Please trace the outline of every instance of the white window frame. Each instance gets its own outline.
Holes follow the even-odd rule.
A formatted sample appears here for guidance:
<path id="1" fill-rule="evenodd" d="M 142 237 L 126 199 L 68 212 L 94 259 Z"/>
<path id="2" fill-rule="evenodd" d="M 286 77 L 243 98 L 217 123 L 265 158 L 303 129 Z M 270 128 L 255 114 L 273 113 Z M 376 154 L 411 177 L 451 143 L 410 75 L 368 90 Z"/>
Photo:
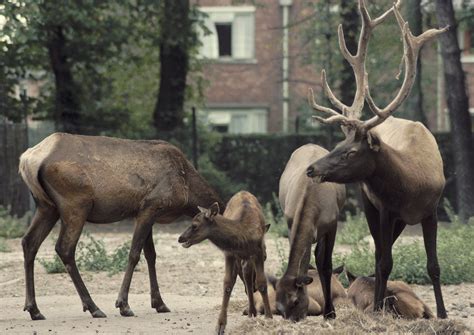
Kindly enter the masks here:
<path id="1" fill-rule="evenodd" d="M 201 6 L 197 9 L 210 17 L 205 20 L 206 27 L 211 31 L 211 35 L 205 35 L 201 32 L 199 33 L 203 44 L 202 48 L 199 52 L 199 58 L 220 62 L 242 63 L 256 63 L 255 52 L 255 14 L 256 10 L 255 6 Z M 232 56 L 219 57 L 219 50 L 217 33 L 215 27 L 215 23 L 230 23 L 232 26 Z M 243 35 L 239 34 L 238 23 L 234 18 L 240 14 L 254 14 L 249 18 L 252 24 L 242 24 L 241 29 L 248 29 L 247 34 Z M 244 48 L 236 48 L 240 43 L 245 44 Z M 252 41 L 245 41 L 245 38 L 250 38 Z M 208 50 L 203 51 L 206 47 Z"/>
<path id="2" fill-rule="evenodd" d="M 264 134 L 268 132 L 268 108 L 262 107 L 250 107 L 240 106 L 238 107 L 211 107 L 204 110 L 200 114 L 204 116 L 203 121 L 210 126 L 228 126 L 228 134 Z M 240 129 L 235 128 L 237 124 L 232 125 L 232 121 L 240 117 L 245 117 L 246 126 Z M 213 118 L 216 122 L 212 122 Z"/>

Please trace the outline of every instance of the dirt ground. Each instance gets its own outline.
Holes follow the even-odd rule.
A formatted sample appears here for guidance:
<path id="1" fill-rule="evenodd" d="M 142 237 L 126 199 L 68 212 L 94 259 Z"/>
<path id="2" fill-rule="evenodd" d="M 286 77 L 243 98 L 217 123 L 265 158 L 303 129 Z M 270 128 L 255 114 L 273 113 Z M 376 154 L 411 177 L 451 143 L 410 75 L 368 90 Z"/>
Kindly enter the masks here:
<path id="1" fill-rule="evenodd" d="M 158 314 L 150 306 L 148 275 L 145 260 L 141 261 L 133 277 L 129 301 L 130 305 L 136 316 L 129 318 L 121 317 L 114 305 L 122 279 L 123 273 L 110 276 L 106 273 L 82 272 L 83 278 L 95 302 L 109 316 L 104 319 L 93 319 L 89 313 L 83 313 L 80 300 L 70 279 L 67 274 L 47 274 L 38 262 L 35 268 L 36 291 L 38 305 L 47 321 L 31 321 L 27 312 L 23 312 L 25 286 L 23 268 L 23 257 L 19 238 L 7 241 L 11 252 L 0 254 L 0 333 L 15 334 L 65 334 L 80 333 L 99 334 L 103 333 L 210 334 L 214 332 L 221 301 L 224 260 L 221 252 L 208 241 L 187 249 L 182 248 L 176 240 L 188 223 L 183 222 L 166 226 L 154 227 L 157 255 L 157 275 L 163 298 L 172 313 Z M 358 333 L 415 332 L 449 333 L 460 331 L 474 332 L 474 284 L 467 284 L 442 287 L 450 321 L 404 321 L 378 315 L 363 315 L 347 305 L 335 307 L 338 317 L 335 321 L 324 321 L 322 317 L 309 317 L 304 321 L 296 324 L 282 320 L 278 315 L 272 320 L 266 320 L 261 316 L 251 320 L 241 314 L 245 304 L 245 296 L 242 283 L 238 281 L 234 289 L 229 310 L 227 334 L 310 334 L 316 331 L 324 333 Z M 86 229 L 96 238 L 104 240 L 108 250 L 112 251 L 118 246 L 131 239 L 133 225 L 121 223 L 101 226 L 89 224 Z M 268 273 L 275 273 L 281 267 L 276 244 L 284 247 L 287 256 L 288 244 L 286 240 L 269 235 L 266 242 L 268 258 L 265 265 Z M 431 286 L 414 286 L 414 290 L 435 311 L 434 297 Z M 54 254 L 53 237 L 47 237 L 38 254 L 38 258 L 52 258 Z M 51 235 L 57 236 L 57 226 Z"/>

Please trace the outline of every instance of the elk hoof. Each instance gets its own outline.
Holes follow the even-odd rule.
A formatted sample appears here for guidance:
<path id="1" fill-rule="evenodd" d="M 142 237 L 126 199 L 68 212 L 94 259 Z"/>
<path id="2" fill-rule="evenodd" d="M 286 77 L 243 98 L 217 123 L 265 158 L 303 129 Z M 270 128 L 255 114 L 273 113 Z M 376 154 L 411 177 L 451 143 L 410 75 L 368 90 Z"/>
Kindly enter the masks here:
<path id="1" fill-rule="evenodd" d="M 40 312 L 36 305 L 28 305 L 24 307 L 24 311 L 28 311 L 32 320 L 44 320 L 46 319 Z"/>
<path id="2" fill-rule="evenodd" d="M 242 315 L 243 315 L 247 316 L 248 314 L 248 308 L 246 308 L 242 311 Z"/>
<path id="3" fill-rule="evenodd" d="M 336 314 L 335 311 L 332 311 L 324 315 L 324 319 L 334 319 L 336 318 Z"/>
<path id="4" fill-rule="evenodd" d="M 130 308 L 129 306 L 125 306 L 127 307 L 120 308 L 120 312 L 121 316 L 127 317 L 131 317 L 135 316 L 133 312 Z"/>
<path id="5" fill-rule="evenodd" d="M 31 319 L 34 320 L 44 320 L 46 319 L 39 311 L 36 313 L 30 313 Z"/>
<path id="6" fill-rule="evenodd" d="M 155 308 L 158 313 L 167 313 L 171 312 L 169 308 L 164 304 L 161 305 Z"/>
<path id="7" fill-rule="evenodd" d="M 96 318 L 105 318 L 107 317 L 105 313 L 104 313 L 99 309 L 98 309 L 90 314 L 93 316 L 91 317 Z"/>
<path id="8" fill-rule="evenodd" d="M 225 325 L 221 324 L 219 326 L 218 324 L 217 334 L 220 335 L 224 335 Z"/>

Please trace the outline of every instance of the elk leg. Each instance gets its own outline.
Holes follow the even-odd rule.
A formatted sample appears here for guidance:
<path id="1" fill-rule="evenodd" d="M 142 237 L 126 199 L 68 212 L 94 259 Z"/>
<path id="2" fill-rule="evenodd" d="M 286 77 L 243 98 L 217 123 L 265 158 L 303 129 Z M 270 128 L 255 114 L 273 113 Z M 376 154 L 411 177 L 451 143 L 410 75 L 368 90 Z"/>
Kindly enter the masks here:
<path id="1" fill-rule="evenodd" d="M 223 289 L 223 299 L 220 314 L 218 319 L 217 332 L 219 335 L 223 335 L 227 322 L 227 311 L 230 297 L 236 280 L 237 274 L 235 266 L 236 259 L 232 256 L 226 255 L 225 262 L 225 272 Z"/>
<path id="2" fill-rule="evenodd" d="M 427 256 L 427 270 L 432 282 L 434 290 L 437 307 L 437 318 L 447 318 L 447 315 L 443 300 L 440 282 L 440 268 L 438 263 L 437 252 L 437 218 L 436 214 L 434 214 L 427 218 L 422 220 L 422 226 L 425 248 Z"/>
<path id="3" fill-rule="evenodd" d="M 87 309 L 94 318 L 102 318 L 106 316 L 97 306 L 92 299 L 80 275 L 75 259 L 76 246 L 82 232 L 83 227 L 85 223 L 85 219 L 74 214 L 69 218 L 63 217 L 61 228 L 58 240 L 56 244 L 56 251 L 63 263 L 73 282 L 82 302 L 84 313 Z"/>
<path id="4" fill-rule="evenodd" d="M 140 259 L 141 252 L 149 235 L 151 234 L 154 215 L 144 215 L 137 217 L 129 255 L 128 263 L 124 277 L 115 306 L 115 307 L 120 309 L 120 314 L 123 316 L 135 316 L 128 303 L 128 295 L 134 270 Z"/>
<path id="5" fill-rule="evenodd" d="M 394 230 L 393 234 L 392 245 L 394 244 L 400 235 L 403 231 L 406 226 L 406 224 L 403 220 L 399 219 L 397 219 L 394 226 Z"/>
<path id="6" fill-rule="evenodd" d="M 331 292 L 332 261 L 332 254 L 334 246 L 335 240 L 336 231 L 337 230 L 333 229 L 321 237 L 317 244 L 315 252 L 316 262 L 317 267 L 321 283 L 325 303 L 323 307 L 323 315 L 325 319 L 334 319 L 336 315 L 334 307 L 332 303 Z M 337 228 L 337 223 L 332 226 Z"/>
<path id="7" fill-rule="evenodd" d="M 261 295 L 263 301 L 265 316 L 267 318 L 272 318 L 272 313 L 269 301 L 267 285 L 267 282 L 264 269 L 264 262 L 263 255 L 257 257 L 255 264 L 256 276 L 256 282 L 257 288 Z"/>
<path id="8" fill-rule="evenodd" d="M 42 243 L 54 226 L 59 217 L 59 215 L 56 208 L 50 207 L 37 207 L 34 216 L 30 225 L 22 240 L 22 244 L 24 256 L 24 263 L 26 287 L 26 294 L 24 310 L 29 312 L 32 320 L 44 320 L 45 318 L 39 311 L 35 298 L 34 275 L 34 261 L 37 253 Z"/>
<path id="9" fill-rule="evenodd" d="M 151 304 L 152 308 L 155 308 L 158 313 L 163 313 L 170 312 L 169 308 L 166 305 L 163 301 L 160 293 L 156 273 L 155 263 L 156 261 L 156 254 L 153 239 L 153 235 L 151 230 L 147 238 L 144 245 L 144 252 L 147 263 L 149 275 L 150 285 Z"/>
<path id="10" fill-rule="evenodd" d="M 376 271 L 376 281 L 374 299 L 374 310 L 380 310 L 383 308 L 384 300 L 388 278 L 391 272 L 393 266 L 392 251 L 392 245 L 394 233 L 394 227 L 395 221 L 392 217 L 390 212 L 387 209 L 383 209 L 380 214 L 380 244 L 380 258 L 377 264 Z"/>
<path id="11" fill-rule="evenodd" d="M 252 260 L 242 261 L 242 267 L 244 282 L 248 299 L 248 316 L 253 317 L 257 315 L 255 305 L 253 294 L 254 292 L 254 284 L 255 280 L 254 276 L 255 274 L 255 270 Z"/>

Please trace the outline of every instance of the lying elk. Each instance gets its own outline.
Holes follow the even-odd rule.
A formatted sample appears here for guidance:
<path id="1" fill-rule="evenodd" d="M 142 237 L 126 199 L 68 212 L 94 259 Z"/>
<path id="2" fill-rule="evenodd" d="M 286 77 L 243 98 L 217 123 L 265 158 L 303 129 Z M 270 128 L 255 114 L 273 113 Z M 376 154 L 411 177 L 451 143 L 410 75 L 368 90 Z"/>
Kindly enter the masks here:
<path id="1" fill-rule="evenodd" d="M 336 235 L 338 214 L 345 201 L 345 186 L 333 183 L 315 183 L 305 175 L 306 167 L 316 160 L 325 156 L 328 151 L 314 144 L 307 144 L 294 151 L 280 179 L 279 192 L 279 201 L 290 230 L 290 252 L 288 264 L 288 268 L 276 286 L 276 302 L 278 311 L 285 318 L 297 321 L 307 316 L 309 302 L 307 288 L 313 279 L 307 275 L 311 254 L 311 244 L 317 242 L 315 253 L 317 267 L 324 297 L 324 309 L 323 314 L 325 318 L 335 318 L 335 313 L 331 298 L 331 290 L 332 254 Z"/>
<path id="2" fill-rule="evenodd" d="M 424 318 L 428 319 L 434 317 L 430 309 L 415 293 L 407 284 L 401 281 L 387 281 L 387 286 L 385 294 L 386 298 L 384 303 L 387 310 L 393 313 L 397 316 L 409 319 Z M 346 274 L 349 280 L 349 287 L 347 293 L 348 297 L 359 310 L 366 311 L 372 311 L 374 305 L 375 277 L 357 277 L 346 270 Z"/>
<path id="3" fill-rule="evenodd" d="M 324 297 L 321 284 L 317 270 L 311 268 L 308 272 L 308 276 L 312 278 L 312 282 L 307 287 L 308 296 L 309 302 L 307 316 L 314 316 L 321 315 L 323 311 L 324 301 Z M 339 280 L 337 275 L 341 273 L 344 268 L 341 266 L 333 271 L 331 278 L 331 299 L 334 305 L 347 298 L 346 291 Z M 278 281 L 275 277 L 267 275 L 268 296 L 271 310 L 273 314 L 278 314 L 278 310 L 276 308 L 276 288 Z M 262 298 L 258 294 L 254 293 L 255 306 L 258 313 L 263 314 L 264 310 L 264 306 Z M 248 311 L 245 309 L 244 314 Z"/>
<path id="4" fill-rule="evenodd" d="M 229 300 L 238 274 L 244 283 L 249 302 L 248 313 L 249 317 L 256 316 L 256 312 L 253 294 L 255 284 L 263 299 L 265 315 L 268 319 L 273 317 L 270 309 L 267 290 L 267 283 L 264 270 L 264 263 L 266 255 L 264 236 L 270 226 L 265 224 L 262 209 L 257 199 L 250 192 L 242 191 L 233 196 L 229 201 L 223 215 L 219 215 L 219 207 L 217 203 L 213 204 L 209 209 L 199 208 L 201 212 L 195 216 L 190 227 L 180 236 L 178 241 L 186 248 L 208 239 L 224 252 L 225 260 L 224 295 L 217 327 L 218 334 L 223 334 L 227 323 L 227 311 Z"/>
<path id="5" fill-rule="evenodd" d="M 447 29 L 431 29 L 418 36 L 413 36 L 407 24 L 399 12 L 400 0 L 392 8 L 376 19 L 371 20 L 364 0 L 359 0 L 359 9 L 362 19 L 362 25 L 357 54 L 353 55 L 347 50 L 341 24 L 339 28 L 339 45 L 342 53 L 353 69 L 356 81 L 356 91 L 353 104 L 348 106 L 339 101 L 332 92 L 327 83 L 324 70 L 322 76 L 324 90 L 330 101 L 341 113 L 329 108 L 318 105 L 315 101 L 311 89 L 308 97 L 314 110 L 332 115 L 325 119 L 315 115 L 320 122 L 328 124 L 341 124 L 346 136 L 345 140 L 326 156 L 313 162 L 307 169 L 307 176 L 323 182 L 351 183 L 356 181 L 361 183 L 365 211 L 370 230 L 375 242 L 376 273 L 374 309 L 379 310 L 382 305 L 388 278 L 392 269 L 392 246 L 406 225 L 413 225 L 421 222 L 427 257 L 427 269 L 433 284 L 439 318 L 447 318 L 440 286 L 440 269 L 438 264 L 436 248 L 437 222 L 436 209 L 445 184 L 442 159 L 436 142 L 433 136 L 422 123 L 391 117 L 392 113 L 399 107 L 409 94 L 416 75 L 416 65 L 419 52 L 423 44 L 442 33 Z M 394 13 L 403 36 L 405 77 L 402 86 L 393 101 L 383 109 L 377 107 L 371 97 L 365 65 L 368 43 L 373 29 L 387 18 L 390 12 Z M 359 120 L 364 104 L 365 99 L 375 116 L 365 121 Z"/>
<path id="6" fill-rule="evenodd" d="M 20 158 L 20 174 L 31 191 L 37 206 L 32 222 L 22 241 L 26 279 L 26 300 L 24 309 L 29 312 L 33 320 L 44 319 L 36 304 L 34 284 L 34 260 L 40 246 L 59 218 L 62 222 L 59 236 L 55 248 L 71 278 L 82 301 L 84 311 L 88 310 L 94 318 L 106 316 L 94 303 L 79 273 L 75 260 L 75 250 L 85 222 L 108 223 L 135 217 L 135 228 L 127 268 L 116 304 L 123 316 L 134 315 L 128 304 L 128 294 L 134 269 L 143 248 L 148 266 L 151 292 L 151 305 L 159 312 L 170 312 L 161 297 L 155 271 L 155 253 L 152 232 L 154 222 L 169 223 L 182 215 L 195 216 L 198 205 L 207 206 L 219 200 L 218 196 L 197 172 L 179 149 L 165 141 L 136 141 L 104 137 L 84 136 L 56 133 L 51 135 L 34 147 L 27 150 Z"/>

